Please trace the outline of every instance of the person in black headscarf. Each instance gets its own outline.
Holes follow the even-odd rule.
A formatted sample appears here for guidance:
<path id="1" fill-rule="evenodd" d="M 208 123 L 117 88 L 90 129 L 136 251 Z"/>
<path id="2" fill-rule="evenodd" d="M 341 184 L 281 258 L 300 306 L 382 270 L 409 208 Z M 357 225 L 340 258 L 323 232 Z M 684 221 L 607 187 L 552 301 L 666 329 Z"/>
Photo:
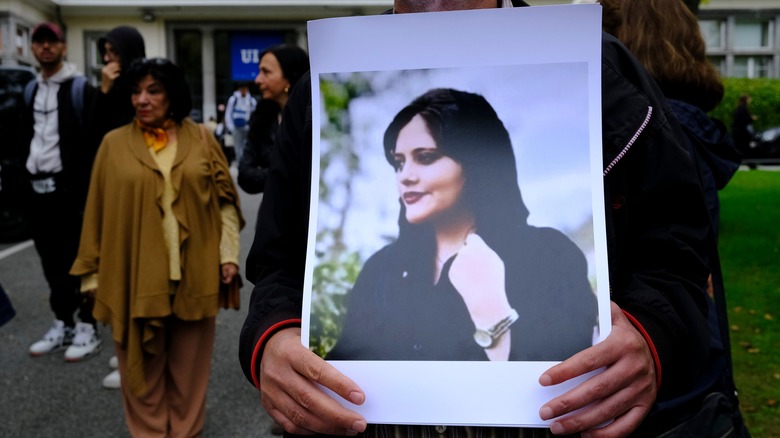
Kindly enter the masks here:
<path id="1" fill-rule="evenodd" d="M 137 29 L 129 26 L 120 26 L 112 30 L 98 40 L 98 49 L 104 64 L 101 73 L 101 82 L 99 92 L 94 103 L 90 121 L 91 131 L 99 144 L 107 132 L 129 123 L 136 114 L 130 100 L 131 86 L 123 72 L 127 72 L 131 63 L 135 60 L 146 56 L 144 39 Z"/>

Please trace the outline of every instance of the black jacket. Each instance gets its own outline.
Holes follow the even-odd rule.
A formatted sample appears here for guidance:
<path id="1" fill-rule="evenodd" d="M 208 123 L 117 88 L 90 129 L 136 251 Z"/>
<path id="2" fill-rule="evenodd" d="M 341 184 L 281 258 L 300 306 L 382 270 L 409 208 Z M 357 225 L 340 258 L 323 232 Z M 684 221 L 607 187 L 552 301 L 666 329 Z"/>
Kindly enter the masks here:
<path id="1" fill-rule="evenodd" d="M 335 347 L 327 354 L 327 359 L 344 360 L 422 360 L 441 361 L 488 360 L 485 351 L 474 342 L 474 325 L 462 298 L 450 281 L 448 272 L 454 258 L 445 263 L 438 283 L 433 286 L 429 276 L 413 268 L 424 265 L 420 250 L 396 242 L 375 253 L 364 265 L 348 298 L 347 312 L 341 333 Z M 513 249 L 501 256 L 506 268 L 506 291 L 510 306 L 521 315 L 512 326 L 510 361 L 561 361 L 591 346 L 597 319 L 596 299 L 588 280 L 586 259 L 577 246 L 563 234 L 553 228 L 518 227 L 516 234 L 503 236 Z"/>
<path id="2" fill-rule="evenodd" d="M 127 26 L 121 26 L 112 30 L 104 37 L 98 40 L 98 47 L 102 58 L 105 50 L 104 46 L 105 42 L 109 42 L 119 55 L 121 64 L 121 74 L 114 82 L 107 95 L 100 90 L 96 93 L 89 122 L 90 133 L 97 139 L 99 145 L 103 137 L 107 132 L 131 122 L 135 116 L 135 111 L 131 102 L 131 86 L 126 74 L 133 60 L 145 57 L 145 44 L 141 35 L 135 28 Z"/>
<path id="3" fill-rule="evenodd" d="M 705 294 L 708 269 L 703 259 L 711 233 L 703 194 L 691 158 L 681 143 L 683 134 L 656 84 L 624 46 L 605 33 L 602 39 L 602 120 L 604 179 L 610 278 L 613 300 L 642 327 L 656 356 L 660 382 L 658 401 L 673 398 L 690 390 L 693 379 L 707 363 L 709 335 Z M 280 328 L 300 324 L 309 209 L 310 170 L 312 154 L 310 77 L 305 77 L 295 89 L 286 106 L 273 155 L 258 227 L 264 231 L 257 234 L 247 261 L 247 278 L 255 284 L 241 336 L 239 356 L 246 378 L 257 384 L 262 347 L 270 335 Z M 644 424 L 653 424 L 651 417 Z"/>
<path id="4" fill-rule="evenodd" d="M 75 114 L 71 100 L 71 89 L 74 79 L 69 79 L 61 84 L 57 94 L 60 157 L 63 168 L 59 182 L 78 210 L 83 210 L 89 185 L 92 165 L 99 143 L 90 135 L 84 121 Z M 34 121 L 32 104 L 21 113 L 21 134 L 19 140 L 19 148 L 25 161 L 29 154 L 30 146 L 34 133 Z M 93 101 L 97 90 L 86 82 L 84 88 L 84 99 L 85 105 L 83 109 L 86 114 L 90 113 L 90 108 L 87 104 Z M 34 94 L 30 102 L 34 102 Z"/>
<path id="5" fill-rule="evenodd" d="M 266 100 L 260 100 L 255 111 L 251 115 L 247 140 L 241 159 L 238 165 L 238 184 L 246 192 L 252 194 L 263 193 L 270 163 L 271 150 L 274 144 L 279 124 L 278 119 L 280 108 L 276 101 Z"/>

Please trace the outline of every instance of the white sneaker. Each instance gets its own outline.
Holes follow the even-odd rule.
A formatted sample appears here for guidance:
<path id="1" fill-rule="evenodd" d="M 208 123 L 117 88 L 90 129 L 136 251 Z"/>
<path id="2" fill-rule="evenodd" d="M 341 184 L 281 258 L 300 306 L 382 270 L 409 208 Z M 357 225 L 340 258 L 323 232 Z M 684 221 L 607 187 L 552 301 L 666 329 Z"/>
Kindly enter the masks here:
<path id="1" fill-rule="evenodd" d="M 58 351 L 71 345 L 74 335 L 73 329 L 69 327 L 65 327 L 63 320 L 55 320 L 51 328 L 44 334 L 43 338 L 30 346 L 29 351 L 30 355 L 37 357 L 54 351 Z"/>
<path id="2" fill-rule="evenodd" d="M 117 356 L 112 356 L 109 361 L 109 367 L 113 370 L 119 369 L 118 368 L 118 360 Z"/>
<path id="3" fill-rule="evenodd" d="M 120 374 L 118 368 L 106 376 L 104 378 L 102 382 L 102 386 L 107 389 L 119 389 L 121 385 L 121 379 Z"/>
<path id="4" fill-rule="evenodd" d="M 101 351 L 102 347 L 102 341 L 100 337 L 96 332 L 95 327 L 91 324 L 80 322 L 76 324 L 74 337 L 72 343 L 65 352 L 65 360 L 69 362 L 75 362 L 89 357 Z"/>

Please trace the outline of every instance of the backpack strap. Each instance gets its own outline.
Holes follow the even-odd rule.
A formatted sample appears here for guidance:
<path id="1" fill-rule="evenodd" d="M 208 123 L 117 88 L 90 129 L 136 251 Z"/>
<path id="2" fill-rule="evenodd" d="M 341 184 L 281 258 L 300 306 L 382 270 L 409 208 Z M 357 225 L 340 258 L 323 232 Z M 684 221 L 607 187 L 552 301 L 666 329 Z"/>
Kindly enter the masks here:
<path id="1" fill-rule="evenodd" d="M 71 87 L 71 103 L 79 123 L 83 128 L 85 119 L 84 108 L 84 91 L 87 80 L 85 76 L 81 75 L 73 77 Z M 28 108 L 32 108 L 33 104 L 33 98 L 37 89 L 38 83 L 36 78 L 26 83 L 23 94 L 23 98 L 25 103 Z"/>
<path id="2" fill-rule="evenodd" d="M 24 89 L 23 96 L 25 104 L 28 108 L 32 108 L 33 104 L 33 97 L 37 89 L 38 84 L 37 79 L 32 79 L 26 84 Z"/>
<path id="3" fill-rule="evenodd" d="M 74 76 L 71 86 L 71 102 L 80 126 L 84 127 L 84 91 L 87 78 L 84 75 Z"/>

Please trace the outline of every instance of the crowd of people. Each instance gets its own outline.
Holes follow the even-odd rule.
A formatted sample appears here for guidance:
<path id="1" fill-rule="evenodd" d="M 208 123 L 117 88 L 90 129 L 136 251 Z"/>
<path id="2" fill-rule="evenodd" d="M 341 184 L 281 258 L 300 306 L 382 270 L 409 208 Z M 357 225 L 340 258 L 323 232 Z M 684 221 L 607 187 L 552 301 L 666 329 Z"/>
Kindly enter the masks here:
<path id="1" fill-rule="evenodd" d="M 722 81 L 707 61 L 695 18 L 680 0 L 601 0 L 604 16 L 602 42 L 602 100 L 604 173 L 611 296 L 611 335 L 592 346 L 597 311 L 582 252 L 558 231 L 528 225 L 509 133 L 484 97 L 464 90 L 435 88 L 415 98 L 394 117 L 384 135 L 384 155 L 395 171 L 400 209 L 398 237 L 367 261 L 351 293 L 344 328 L 328 360 L 561 360 L 538 378 L 545 387 L 603 368 L 603 372 L 539 407 L 539 418 L 551 421 L 547 433 L 592 436 L 750 436 L 742 422 L 733 382 L 723 301 L 725 296 L 717 252 L 718 194 L 739 166 L 739 154 L 723 124 L 705 114 L 723 99 Z M 165 58 L 147 58 L 143 37 L 135 28 L 120 25 L 97 43 L 104 63 L 99 86 L 93 86 L 66 60 L 66 35 L 56 23 L 42 22 L 31 31 L 32 51 L 40 66 L 39 76 L 27 86 L 17 134 L 29 180 L 26 215 L 50 291 L 53 325 L 28 350 L 33 357 L 64 351 L 65 361 L 84 361 L 113 340 L 112 371 L 102 384 L 121 390 L 126 424 L 132 436 L 199 436 L 203 429 L 217 314 L 231 288 L 240 282 L 239 234 L 244 222 L 230 161 L 236 162 L 236 182 L 247 194 L 264 193 L 244 276 L 255 286 L 239 341 L 239 363 L 280 433 L 297 435 L 430 436 L 433 426 L 373 425 L 323 392 L 322 387 L 358 406 L 371 396 L 301 343 L 301 318 L 309 213 L 312 156 L 311 93 L 308 56 L 302 48 L 284 43 L 261 52 L 255 82 L 262 96 L 254 98 L 245 82 L 228 98 L 219 117 L 202 126 L 191 119 L 192 97 L 183 70 Z M 529 6 L 520 0 L 395 1 L 389 14 Z M 565 324 L 538 334 L 532 329 L 556 317 L 539 310 L 538 320 L 518 318 L 517 308 L 540 305 L 554 293 L 565 306 L 548 310 L 566 316 Z M 540 432 L 516 428 L 454 426 L 441 429 L 451 436 L 529 436 Z M 13 308 L 2 293 L 0 326 L 14 315 Z M 458 337 L 471 339 L 475 328 L 486 335 L 461 350 Z M 401 318 L 426 324 L 390 328 Z M 485 270 L 478 285 L 464 273 Z M 225 137 L 231 137 L 233 157 L 226 153 Z M 429 205 L 421 193 L 434 193 Z"/>

